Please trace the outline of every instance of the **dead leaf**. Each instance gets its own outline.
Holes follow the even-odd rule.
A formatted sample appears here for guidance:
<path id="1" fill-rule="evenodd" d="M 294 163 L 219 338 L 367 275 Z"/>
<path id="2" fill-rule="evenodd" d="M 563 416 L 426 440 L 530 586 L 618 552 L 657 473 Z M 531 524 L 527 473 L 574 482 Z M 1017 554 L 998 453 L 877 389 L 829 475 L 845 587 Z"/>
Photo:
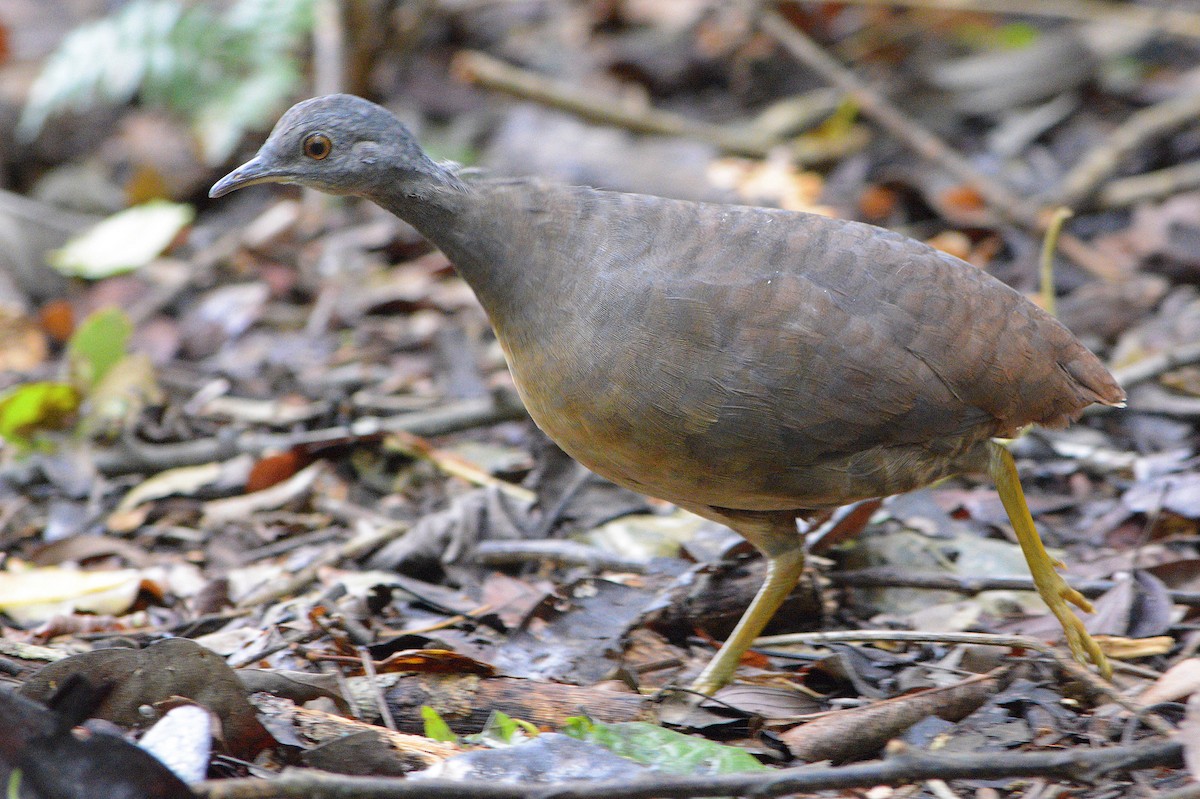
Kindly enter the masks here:
<path id="1" fill-rule="evenodd" d="M 246 517 L 256 511 L 275 509 L 307 493 L 324 470 L 324 465 L 318 461 L 287 480 L 264 490 L 240 496 L 214 500 L 204 503 L 202 524 L 207 527 Z"/>
<path id="2" fill-rule="evenodd" d="M 110 525 L 117 521 L 112 517 L 128 513 L 144 504 L 173 495 L 193 496 L 201 489 L 213 486 L 233 487 L 243 485 L 254 461 L 249 455 L 242 455 L 229 461 L 209 463 L 171 469 L 156 474 L 130 489 L 118 504 L 109 521 Z"/>
<path id="3" fill-rule="evenodd" d="M 45 337 L 34 320 L 9 308 L 0 306 L 0 373 L 8 371 L 17 372 L 29 372 L 46 360 L 48 349 Z"/>
<path id="4" fill-rule="evenodd" d="M 46 697 L 45 707 L 13 691 L 0 691 L 0 782 L 8 786 L 8 796 L 51 797 L 55 799 L 96 799 L 100 797 L 156 797 L 160 799 L 184 799 L 193 796 L 184 783 L 152 755 L 108 729 L 87 722 L 107 690 L 74 675 Z M 88 733 L 76 734 L 74 727 L 84 724 Z"/>
<path id="5" fill-rule="evenodd" d="M 963 718 L 979 707 L 999 689 L 998 673 L 993 673 L 970 678 L 951 686 L 920 691 L 849 710 L 831 711 L 782 734 L 782 738 L 794 756 L 808 762 L 831 760 L 838 762 L 874 753 L 883 747 L 887 742 L 924 718 L 934 715 L 951 720 Z"/>
<path id="6" fill-rule="evenodd" d="M 541 728 L 561 728 L 570 717 L 584 715 L 597 721 L 616 722 L 647 719 L 654 710 L 649 698 L 630 692 L 601 691 L 592 686 L 579 686 L 553 682 L 504 677 L 483 678 L 472 675 L 429 675 L 416 674 L 401 678 L 382 674 L 376 682 L 365 677 L 348 679 L 360 717 L 367 718 L 377 715 L 375 708 L 378 688 L 389 676 L 395 680 L 385 688 L 385 697 L 400 730 L 422 731 L 425 726 L 419 709 L 425 705 L 432 707 L 458 735 L 477 733 L 484 729 L 493 711 L 501 711 L 513 718 L 523 719 Z"/>
<path id="7" fill-rule="evenodd" d="M 1122 496 L 1122 500 L 1126 507 L 1135 512 L 1148 513 L 1156 513 L 1166 510 L 1193 519 L 1200 518 L 1200 473 L 1190 472 L 1186 473 L 1168 475 L 1151 480 L 1140 481 L 1129 488 Z"/>
<path id="8" fill-rule="evenodd" d="M 405 672 L 472 674 L 484 676 L 492 676 L 497 672 L 494 666 L 452 651 L 433 649 L 407 650 L 396 652 L 389 656 L 377 666 L 378 673 Z"/>
<path id="9" fill-rule="evenodd" d="M 1137 701 L 1146 706 L 1167 702 L 1178 701 L 1192 694 L 1200 693 L 1200 658 L 1192 657 L 1177 663 L 1166 671 L 1151 685 L 1137 697 Z"/>
<path id="10" fill-rule="evenodd" d="M 51 567 L 27 570 L 22 572 L 10 571 L 0 572 L 0 609 L 20 624 L 33 625 L 55 616 L 81 612 L 115 615 L 124 614 L 132 605 L 143 583 L 142 572 L 134 569 L 99 571 L 86 571 Z"/>
<path id="11" fill-rule="evenodd" d="M 1178 736 L 1183 743 L 1183 753 L 1186 766 L 1195 780 L 1200 780 L 1200 691 L 1196 691 L 1188 701 L 1186 715 L 1179 727 Z"/>
<path id="12" fill-rule="evenodd" d="M 1175 647 L 1175 639 L 1169 636 L 1157 636 L 1145 638 L 1130 638 L 1118 636 L 1096 635 L 1094 637 L 1101 649 L 1110 659 L 1123 660 L 1129 660 L 1167 654 Z"/>
<path id="13" fill-rule="evenodd" d="M 745 713 L 759 716 L 768 720 L 785 719 L 818 712 L 822 706 L 815 698 L 795 689 L 771 685 L 758 685 L 747 683 L 738 683 L 721 688 L 712 698 L 718 703 L 730 706 Z"/>

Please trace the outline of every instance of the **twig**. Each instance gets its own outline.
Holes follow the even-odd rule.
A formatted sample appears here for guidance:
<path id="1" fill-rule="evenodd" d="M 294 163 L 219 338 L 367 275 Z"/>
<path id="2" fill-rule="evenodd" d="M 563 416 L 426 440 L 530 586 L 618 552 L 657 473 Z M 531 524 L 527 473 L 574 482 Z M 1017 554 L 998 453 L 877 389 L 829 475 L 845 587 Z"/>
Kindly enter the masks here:
<path id="1" fill-rule="evenodd" d="M 1063 179 L 1056 203 L 1074 208 L 1086 203 L 1104 180 L 1111 176 L 1127 156 L 1147 141 L 1194 122 L 1200 114 L 1200 92 L 1172 98 L 1134 113 L 1107 135 L 1101 143 L 1082 157 L 1076 165 Z"/>
<path id="2" fill-rule="evenodd" d="M 1030 649 L 1051 657 L 1058 667 L 1089 687 L 1092 692 L 1105 697 L 1128 711 L 1140 714 L 1146 712 L 1144 707 L 1117 692 L 1112 685 L 1087 668 L 1043 642 L 1025 636 L 967 632 L 945 633 L 887 630 L 858 630 L 791 634 L 759 637 L 753 644 L 756 649 L 794 645 L 820 646 L 836 643 L 865 642 L 898 642 L 970 644 Z M 1145 720 L 1156 731 L 1167 733 L 1174 732 L 1170 724 L 1154 714 L 1147 713 Z"/>
<path id="3" fill-rule="evenodd" d="M 1145 706 L 1127 697 L 1115 689 L 1113 685 L 1072 659 L 1059 656 L 1055 653 L 1053 656 L 1061 669 L 1075 679 L 1088 685 L 1092 691 L 1142 719 L 1148 727 L 1164 735 L 1170 735 L 1175 732 L 1174 727 L 1160 716 L 1147 710 Z"/>
<path id="4" fill-rule="evenodd" d="M 1157 384 L 1147 384 L 1139 387 L 1134 391 L 1128 406 L 1137 412 L 1162 415 L 1180 419 L 1200 419 L 1200 398 L 1175 393 Z"/>
<path id="5" fill-rule="evenodd" d="M 1035 639 L 1017 635 L 966 632 L 948 633 L 890 630 L 847 630 L 841 631 L 798 633 L 759 637 L 754 643 L 755 648 L 765 648 L 798 645 L 820 646 L 837 643 L 870 642 L 947 643 L 958 644 L 971 644 L 1031 649 L 1056 658 L 1060 657 L 1053 647 Z"/>
<path id="6" fill-rule="evenodd" d="M 452 66 L 453 73 L 464 81 L 567 112 L 593 122 L 625 128 L 634 132 L 683 137 L 711 144 L 728 153 L 760 158 L 767 156 L 774 147 L 784 144 L 783 139 L 749 125 L 715 125 L 651 107 L 632 107 L 619 101 L 509 64 L 477 51 L 462 51 L 455 56 Z M 840 141 L 799 138 L 790 143 L 793 160 L 809 163 L 839 157 L 861 145 L 863 137 L 847 136 Z M 829 112 L 830 97 L 824 93 L 813 103 L 810 115 L 813 123 Z M 794 117 L 790 128 L 794 130 L 802 122 Z"/>
<path id="7" fill-rule="evenodd" d="M 426 460 L 447 475 L 459 478 L 477 486 L 488 486 L 493 487 L 520 502 L 533 503 L 537 498 L 535 493 L 529 489 L 496 477 L 479 466 L 454 452 L 437 448 L 426 438 L 404 431 L 393 431 L 388 438 L 388 444 L 393 448 L 411 457 Z"/>
<path id="8" fill-rule="evenodd" d="M 874 587 L 898 587 L 953 591 L 968 595 L 974 595 L 985 591 L 1002 590 L 1016 590 L 1031 591 L 1036 590 L 1031 577 L 975 577 L 943 573 L 900 573 L 888 568 L 876 568 L 828 574 L 828 578 L 834 586 L 859 588 Z M 1080 581 L 1072 580 L 1072 586 L 1089 598 L 1095 598 L 1115 587 L 1117 583 L 1111 580 L 1096 580 Z M 1182 591 L 1169 591 L 1172 603 L 1193 607 L 1200 607 L 1200 592 Z"/>
<path id="9" fill-rule="evenodd" d="M 572 113 L 590 121 L 619 126 L 637 132 L 679 136 L 710 142 L 722 149 L 739 154 L 763 156 L 765 152 L 762 142 L 751 140 L 739 132 L 650 107 L 634 109 L 592 92 L 581 91 L 577 87 L 511 65 L 480 52 L 466 51 L 456 54 L 452 63 L 452 73 L 462 80 Z"/>
<path id="10" fill-rule="evenodd" d="M 233 431 L 225 435 L 173 444 L 150 445 L 126 438 L 114 447 L 95 451 L 94 460 L 97 470 L 109 476 L 140 472 L 152 472 L 228 459 L 244 453 L 257 454 L 272 451 L 285 451 L 295 447 L 401 431 L 426 436 L 433 436 L 525 417 L 524 408 L 514 399 L 500 397 L 463 400 L 434 409 L 388 417 L 362 417 L 345 426 L 293 433 L 240 433 Z"/>
<path id="11" fill-rule="evenodd" d="M 1086 22 L 1105 21 L 1146 28 L 1169 35 L 1200 39 L 1200 15 L 1181 9 L 1162 6 L 1155 7 L 1106 2 L 1095 0 L 843 0 L 844 4 L 855 5 L 916 8 L 952 11 L 984 12 L 1069 19 Z M 807 2 L 818 2 L 818 0 L 801 0 Z"/>
<path id="12" fill-rule="evenodd" d="M 370 686 L 370 691 L 375 701 L 377 711 L 386 728 L 394 732 L 398 729 L 383 691 L 380 686 L 374 660 L 366 646 L 360 646 L 356 648 L 365 678 Z"/>
<path id="13" fill-rule="evenodd" d="M 1133 386 L 1148 382 L 1171 370 L 1190 365 L 1200 363 L 1200 342 L 1190 341 L 1170 349 L 1147 356 L 1126 367 L 1113 370 L 1113 375 L 1121 386 L 1128 389 Z"/>
<path id="14" fill-rule="evenodd" d="M 1105 209 L 1122 209 L 1142 202 L 1157 200 L 1179 193 L 1193 190 L 1200 186 L 1200 161 L 1188 162 L 1130 177 L 1111 180 L 1101 188 L 1096 198 L 1096 206 Z"/>
<path id="15" fill-rule="evenodd" d="M 289 770 L 276 778 L 209 781 L 193 786 L 198 795 L 212 799 L 300 799 L 534 799 L 681 799 L 725 796 L 772 797 L 819 791 L 917 783 L 932 779 L 995 779 L 1040 776 L 1080 781 L 1094 780 L 1112 772 L 1179 766 L 1182 762 L 1182 744 L 1174 740 L 1140 745 L 1044 752 L 990 752 L 986 758 L 973 754 L 927 754 L 896 743 L 889 747 L 887 759 L 839 767 L 806 767 L 718 776 L 649 776 L 634 780 L 563 783 L 540 786 L 492 781 L 421 780 L 333 775 L 315 771 Z"/>
<path id="16" fill-rule="evenodd" d="M 272 602 L 299 592 L 316 579 L 321 570 L 344 560 L 353 560 L 407 532 L 411 526 L 407 523 L 396 521 L 381 525 L 359 522 L 357 534 L 348 541 L 328 547 L 306 566 L 285 578 L 273 581 L 239 600 L 237 604 L 240 608 L 254 607 Z"/>
<path id="17" fill-rule="evenodd" d="M 814 41 L 774 11 L 765 11 L 761 21 L 762 28 L 780 42 L 792 55 L 849 95 L 863 112 L 924 158 L 936 163 L 975 189 L 1002 216 L 1014 223 L 1039 233 L 1045 232 L 1049 224 L 1049 215 L 1008 188 L 982 172 L 933 133 L 908 118 L 896 107 L 821 49 Z M 1108 257 L 1071 235 L 1062 235 L 1060 246 L 1064 254 L 1092 273 L 1106 280 L 1117 280 L 1124 271 Z"/>

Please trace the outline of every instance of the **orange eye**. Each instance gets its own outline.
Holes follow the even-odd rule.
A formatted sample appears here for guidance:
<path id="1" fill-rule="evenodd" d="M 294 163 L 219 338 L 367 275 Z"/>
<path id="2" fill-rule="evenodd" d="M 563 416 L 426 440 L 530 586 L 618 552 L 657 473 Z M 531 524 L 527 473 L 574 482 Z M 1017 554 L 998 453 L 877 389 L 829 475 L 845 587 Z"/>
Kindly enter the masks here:
<path id="1" fill-rule="evenodd" d="M 321 160 L 327 157 L 330 153 L 332 149 L 332 143 L 327 135 L 320 133 L 315 133 L 307 136 L 303 141 L 303 151 L 305 155 L 314 160 Z"/>

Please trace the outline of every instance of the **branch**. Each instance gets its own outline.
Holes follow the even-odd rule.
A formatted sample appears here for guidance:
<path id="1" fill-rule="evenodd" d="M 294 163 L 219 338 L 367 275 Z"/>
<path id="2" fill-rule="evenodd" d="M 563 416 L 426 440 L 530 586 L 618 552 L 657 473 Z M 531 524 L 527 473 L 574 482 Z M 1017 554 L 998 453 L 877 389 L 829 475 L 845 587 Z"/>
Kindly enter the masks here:
<path id="1" fill-rule="evenodd" d="M 1105 209 L 1122 209 L 1142 202 L 1158 200 L 1200 187 L 1200 161 L 1191 161 L 1138 175 L 1112 180 L 1099 189 L 1095 203 L 1099 207 Z"/>
<path id="2" fill-rule="evenodd" d="M 1175 97 L 1135 112 L 1106 136 L 1102 142 L 1086 154 L 1064 178 L 1056 203 L 1074 208 L 1088 201 L 1103 181 L 1112 175 L 1128 155 L 1149 140 L 1169 133 L 1174 130 L 1193 123 L 1200 114 L 1200 92 Z"/>
<path id="3" fill-rule="evenodd" d="M 976 577 L 956 575 L 947 573 L 901 573 L 889 568 L 871 568 L 859 570 L 827 574 L 828 578 L 834 586 L 859 588 L 898 587 L 953 591 L 968 595 L 995 590 L 1036 590 L 1032 579 L 1028 577 Z M 1089 598 L 1095 598 L 1115 587 L 1117 583 L 1111 580 L 1092 580 L 1082 581 L 1072 580 L 1072 586 Z M 1174 590 L 1169 592 L 1172 603 L 1193 607 L 1200 607 L 1200 592 Z"/>
<path id="4" fill-rule="evenodd" d="M 462 51 L 455 56 L 452 66 L 453 73 L 464 81 L 570 113 L 591 122 L 624 128 L 633 132 L 682 137 L 708 143 L 728 153 L 758 158 L 766 157 L 774 147 L 786 144 L 794 161 L 810 163 L 841 157 L 862 147 L 866 135 L 863 131 L 834 140 L 800 136 L 790 142 L 750 125 L 715 125 L 651 107 L 631 107 L 617 99 L 581 90 L 575 85 L 551 79 L 532 71 L 519 68 L 477 51 Z M 798 110 L 792 102 L 789 130 L 805 126 L 805 117 L 814 123 L 831 111 L 838 101 L 836 96 L 823 91 Z"/>
<path id="5" fill-rule="evenodd" d="M 841 767 L 805 767 L 722 776 L 649 776 L 636 780 L 550 784 L 542 786 L 473 781 L 422 780 L 334 775 L 315 771 L 289 770 L 276 778 L 208 781 L 193 787 L 197 795 L 211 799 L 348 799 L 584 799 L 683 799 L 728 796 L 772 797 L 818 791 L 911 784 L 933 779 L 997 779 L 1034 776 L 1089 782 L 1112 772 L 1179 766 L 1182 762 L 1182 744 L 1172 740 L 1148 744 L 1050 752 L 993 752 L 985 758 L 975 754 L 930 754 L 898 744 L 890 745 L 887 759 Z"/>
<path id="6" fill-rule="evenodd" d="M 1144 713 L 1147 709 L 1124 696 L 1107 681 L 1071 658 L 1057 652 L 1052 646 L 1027 636 L 971 632 L 932 632 L 889 630 L 845 630 L 828 632 L 798 633 L 759 637 L 753 644 L 756 649 L 791 645 L 824 646 L 835 643 L 868 642 L 927 642 L 997 646 L 1035 650 L 1053 659 L 1058 667 L 1086 686 L 1095 694 L 1104 697 L 1133 713 Z M 1155 731 L 1169 735 L 1173 730 L 1170 724 L 1154 714 L 1147 714 L 1145 720 Z"/>

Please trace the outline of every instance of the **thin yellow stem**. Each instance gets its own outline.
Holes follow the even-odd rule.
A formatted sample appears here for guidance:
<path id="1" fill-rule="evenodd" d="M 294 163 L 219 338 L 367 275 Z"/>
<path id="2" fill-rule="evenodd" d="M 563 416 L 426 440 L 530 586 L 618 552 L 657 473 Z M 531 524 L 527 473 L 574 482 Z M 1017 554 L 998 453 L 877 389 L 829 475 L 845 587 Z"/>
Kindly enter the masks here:
<path id="1" fill-rule="evenodd" d="M 1052 316 L 1056 316 L 1056 297 L 1054 281 L 1054 254 L 1057 248 L 1059 238 L 1065 221 L 1073 215 L 1072 211 L 1063 205 L 1055 209 L 1050 219 L 1045 233 L 1041 255 L 1041 267 L 1040 290 L 1043 308 Z"/>

